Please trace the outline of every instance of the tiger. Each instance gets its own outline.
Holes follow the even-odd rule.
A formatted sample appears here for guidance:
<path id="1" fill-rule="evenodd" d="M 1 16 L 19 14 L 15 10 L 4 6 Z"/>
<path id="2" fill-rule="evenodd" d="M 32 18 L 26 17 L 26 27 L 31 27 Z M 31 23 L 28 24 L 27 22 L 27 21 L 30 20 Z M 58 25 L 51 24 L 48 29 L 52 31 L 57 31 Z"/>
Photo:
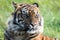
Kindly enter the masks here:
<path id="1" fill-rule="evenodd" d="M 4 33 L 4 40 L 58 40 L 55 38 L 53 38 L 46 36 L 43 35 L 44 21 L 43 16 L 42 18 L 42 14 L 41 16 L 39 12 L 39 7 L 38 3 L 29 4 L 25 3 L 21 3 L 17 4 L 16 2 L 12 2 L 14 7 L 14 11 L 10 17 L 8 18 L 7 23 L 7 27 Z"/>

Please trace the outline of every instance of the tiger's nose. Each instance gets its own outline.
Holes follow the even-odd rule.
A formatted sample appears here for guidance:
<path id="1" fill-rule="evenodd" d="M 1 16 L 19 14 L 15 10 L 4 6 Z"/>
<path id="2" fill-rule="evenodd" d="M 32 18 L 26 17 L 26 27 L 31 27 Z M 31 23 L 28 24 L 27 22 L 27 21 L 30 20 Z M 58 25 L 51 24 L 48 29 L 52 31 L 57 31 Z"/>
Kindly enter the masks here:
<path id="1" fill-rule="evenodd" d="M 32 23 L 29 24 L 32 26 L 34 26 L 34 24 Z"/>
<path id="2" fill-rule="evenodd" d="M 34 26 L 38 23 L 30 23 L 30 25 Z"/>

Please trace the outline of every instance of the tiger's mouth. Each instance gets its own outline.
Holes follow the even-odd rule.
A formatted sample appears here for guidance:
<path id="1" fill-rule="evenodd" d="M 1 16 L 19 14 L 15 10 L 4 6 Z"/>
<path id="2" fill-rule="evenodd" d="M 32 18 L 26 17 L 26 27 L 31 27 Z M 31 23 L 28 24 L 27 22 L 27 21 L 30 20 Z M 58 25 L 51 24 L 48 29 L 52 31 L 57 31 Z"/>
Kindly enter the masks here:
<path id="1" fill-rule="evenodd" d="M 22 31 L 26 32 L 28 34 L 37 34 L 38 28 L 37 26 L 39 25 L 32 26 L 34 25 L 28 25 L 27 29 L 26 26 Z"/>
<path id="2" fill-rule="evenodd" d="M 14 30 L 18 32 L 15 33 L 22 34 L 20 33 L 25 34 L 26 33 L 30 35 L 31 34 L 36 34 L 38 29 L 37 25 L 38 27 L 38 25 L 29 24 L 25 24 L 23 21 L 21 24 L 21 21 L 19 25 L 18 23 L 18 28 Z M 16 24 L 15 23 L 15 25 L 16 25 Z"/>
<path id="3" fill-rule="evenodd" d="M 29 25 L 29 29 L 27 31 L 28 34 L 35 34 L 37 29 L 37 27 L 35 26 Z"/>

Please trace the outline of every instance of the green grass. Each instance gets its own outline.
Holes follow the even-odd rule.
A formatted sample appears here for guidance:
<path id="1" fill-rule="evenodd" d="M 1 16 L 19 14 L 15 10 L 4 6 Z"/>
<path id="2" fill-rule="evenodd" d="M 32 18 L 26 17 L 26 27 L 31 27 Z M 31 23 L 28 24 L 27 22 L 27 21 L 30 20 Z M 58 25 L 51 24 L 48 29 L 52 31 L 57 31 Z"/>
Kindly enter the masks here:
<path id="1" fill-rule="evenodd" d="M 20 3 L 27 3 L 31 4 L 35 2 L 39 4 L 40 8 L 39 6 L 40 12 L 40 13 L 44 18 L 44 33 L 42 34 L 52 37 L 60 38 L 60 0 L 14 0 L 15 2 Z M 0 40 L 3 40 L 4 35 L 4 31 L 2 27 L 6 28 L 6 23 L 7 19 L 13 11 L 14 9 L 12 4 L 12 0 L 0 0 Z"/>

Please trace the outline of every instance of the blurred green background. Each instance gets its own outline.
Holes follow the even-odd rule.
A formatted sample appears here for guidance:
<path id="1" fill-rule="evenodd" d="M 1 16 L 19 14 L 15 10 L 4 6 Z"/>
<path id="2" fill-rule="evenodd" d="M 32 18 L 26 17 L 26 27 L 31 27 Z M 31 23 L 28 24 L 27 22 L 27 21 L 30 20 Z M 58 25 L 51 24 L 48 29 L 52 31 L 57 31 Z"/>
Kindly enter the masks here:
<path id="1" fill-rule="evenodd" d="M 48 36 L 51 37 L 60 38 L 60 0 L 14 0 L 15 2 L 20 3 L 26 3 L 31 4 L 35 2 L 39 4 L 40 13 L 44 18 L 44 33 L 43 34 Z M 4 29 L 2 27 L 6 28 L 6 23 L 7 19 L 11 14 L 14 10 L 12 3 L 12 0 L 0 0 L 0 40 L 4 40 L 3 36 L 4 38 Z"/>

